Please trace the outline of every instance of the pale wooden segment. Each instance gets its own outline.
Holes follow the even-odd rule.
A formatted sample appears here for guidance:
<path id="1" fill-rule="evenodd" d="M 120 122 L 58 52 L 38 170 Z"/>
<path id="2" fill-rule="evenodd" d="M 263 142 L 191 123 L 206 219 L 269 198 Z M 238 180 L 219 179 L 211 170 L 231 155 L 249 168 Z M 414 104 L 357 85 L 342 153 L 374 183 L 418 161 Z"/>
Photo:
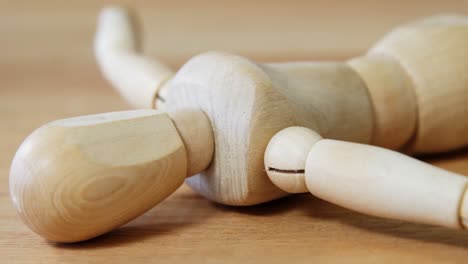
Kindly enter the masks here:
<path id="1" fill-rule="evenodd" d="M 28 137 L 19 149 L 14 158 L 10 173 L 10 188 L 12 200 L 22 219 L 33 230 L 51 241 L 69 242 L 85 240 L 100 235 L 128 222 L 146 211 L 165 198 L 181 185 L 187 173 L 187 161 L 184 145 L 168 115 L 153 110 L 140 110 L 87 116 L 56 121 L 41 127 Z"/>
<path id="2" fill-rule="evenodd" d="M 373 108 L 373 117 L 374 123 L 373 132 L 371 144 L 392 149 L 401 149 L 411 139 L 415 132 L 417 121 L 417 105 L 414 88 L 411 81 L 405 72 L 398 63 L 391 58 L 377 54 L 369 54 L 369 55 L 353 59 L 348 62 L 359 74 L 366 84 L 369 92 Z"/>
<path id="3" fill-rule="evenodd" d="M 464 191 L 463 196 L 460 203 L 459 212 L 459 219 L 461 223 L 465 229 L 468 229 L 468 184 L 467 184 Z"/>
<path id="4" fill-rule="evenodd" d="M 468 18 L 460 16 L 441 16 L 428 19 L 428 21 L 417 22 L 407 26 L 397 28 L 375 45 L 370 53 L 384 54 L 397 60 L 408 74 L 414 84 L 417 105 L 418 117 L 417 132 L 411 147 L 414 152 L 440 152 L 462 147 L 468 144 L 468 125 L 467 121 L 468 111 L 468 73 L 468 52 L 466 52 L 468 45 Z"/>
<path id="5" fill-rule="evenodd" d="M 293 62 L 289 63 L 273 63 L 260 65 L 271 80 L 274 89 L 289 100 L 291 109 L 284 109 L 294 114 L 294 120 L 297 125 L 304 126 L 313 129 L 323 137 L 363 143 L 370 143 L 374 124 L 371 101 L 368 95 L 366 86 L 358 74 L 347 65 L 340 62 Z"/>
<path id="6" fill-rule="evenodd" d="M 462 228 L 460 221 L 459 208 L 468 180 L 464 176 L 437 168 L 396 152 L 381 148 L 354 143 L 331 140 L 321 140 L 314 145 L 307 159 L 305 170 L 305 175 L 307 187 L 311 193 L 323 199 L 347 208 L 371 215 L 420 223 L 444 226 L 454 228 Z"/>
<path id="7" fill-rule="evenodd" d="M 322 139 L 322 137 L 314 131 L 303 127 L 290 127 L 279 131 L 269 142 L 264 157 L 265 169 L 269 178 L 276 186 L 289 193 L 303 193 L 308 191 L 305 181 L 305 166 L 308 154 L 316 142 Z"/>
<path id="8" fill-rule="evenodd" d="M 212 161 L 214 152 L 214 141 L 212 129 L 210 122 L 204 113 L 198 110 L 190 110 L 186 110 L 172 113 L 170 115 L 184 144 L 187 158 L 187 176 L 191 176 L 206 169 Z"/>
<path id="9" fill-rule="evenodd" d="M 111 82 L 118 91 L 133 107 L 140 108 L 153 108 L 158 92 L 161 87 L 173 74 L 171 70 L 160 62 L 148 59 L 139 54 L 139 41 L 136 30 L 129 11 L 119 7 L 109 7 L 102 11 L 99 18 L 95 42 L 95 54 L 102 73 L 107 80 Z"/>

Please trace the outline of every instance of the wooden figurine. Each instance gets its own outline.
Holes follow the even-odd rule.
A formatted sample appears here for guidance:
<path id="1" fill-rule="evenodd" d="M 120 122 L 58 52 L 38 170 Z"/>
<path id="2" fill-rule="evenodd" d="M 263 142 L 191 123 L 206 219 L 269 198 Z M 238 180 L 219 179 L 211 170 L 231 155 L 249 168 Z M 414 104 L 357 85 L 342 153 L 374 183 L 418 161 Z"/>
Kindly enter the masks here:
<path id="1" fill-rule="evenodd" d="M 95 46 L 97 57 L 103 73 L 134 106 L 163 108 L 166 112 L 155 110 L 137 110 L 94 115 L 60 120 L 47 124 L 33 132 L 19 148 L 13 161 L 10 174 L 11 197 L 21 217 L 30 228 L 49 240 L 64 242 L 80 241 L 95 237 L 124 224 L 154 206 L 178 188 L 185 180 L 195 190 L 204 196 L 219 203 L 242 206 L 262 203 L 293 193 L 309 191 L 322 198 L 357 211 L 380 216 L 459 228 L 464 228 L 468 214 L 468 203 L 463 200 L 468 178 L 435 168 L 390 150 L 358 144 L 363 143 L 414 153 L 447 151 L 468 145 L 467 103 L 468 91 L 468 18 L 461 16 L 442 16 L 430 18 L 397 28 L 379 42 L 365 55 L 346 62 L 302 62 L 258 64 L 236 55 L 212 52 L 196 56 L 189 61 L 174 75 L 162 64 L 146 59 L 139 54 L 130 16 L 121 8 L 108 8 L 101 13 Z"/>

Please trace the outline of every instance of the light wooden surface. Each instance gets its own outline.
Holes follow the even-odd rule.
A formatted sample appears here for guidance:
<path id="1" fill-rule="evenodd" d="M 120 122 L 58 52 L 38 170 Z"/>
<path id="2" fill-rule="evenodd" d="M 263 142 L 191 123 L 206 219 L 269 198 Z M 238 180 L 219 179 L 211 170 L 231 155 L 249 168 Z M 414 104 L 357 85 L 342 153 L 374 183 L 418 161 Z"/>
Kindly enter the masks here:
<path id="1" fill-rule="evenodd" d="M 73 245 L 50 244 L 31 232 L 16 215 L 9 198 L 8 185 L 8 171 L 14 152 L 26 135 L 45 122 L 71 116 L 128 109 L 100 76 L 92 57 L 92 40 L 96 15 L 102 3 L 83 1 L 73 3 L 2 1 L 0 5 L 0 133 L 0 148 L 3 154 L 0 159 L 0 263 L 123 263 L 152 260 L 161 263 L 193 262 L 270 263 L 298 262 L 357 263 L 465 263 L 468 258 L 468 233 L 368 217 L 331 205 L 309 195 L 294 196 L 262 205 L 243 208 L 220 206 L 203 199 L 185 186 L 157 207 L 120 229 L 97 239 Z M 195 53 L 212 49 L 232 51 L 262 61 L 325 58 L 347 58 L 362 53 L 385 32 L 393 26 L 417 17 L 441 11 L 468 13 L 468 4 L 460 1 L 430 1 L 401 4 L 397 1 L 386 3 L 361 1 L 357 3 L 296 1 L 285 7 L 280 2 L 267 6 L 262 0 L 252 4 L 232 2 L 228 3 L 136 3 L 146 26 L 147 50 L 151 55 L 160 56 L 172 66 L 177 66 Z M 468 174 L 468 151 L 459 152 L 427 158 L 434 164 L 459 173 Z M 289 30 L 295 25 L 301 25 L 294 31 Z"/>

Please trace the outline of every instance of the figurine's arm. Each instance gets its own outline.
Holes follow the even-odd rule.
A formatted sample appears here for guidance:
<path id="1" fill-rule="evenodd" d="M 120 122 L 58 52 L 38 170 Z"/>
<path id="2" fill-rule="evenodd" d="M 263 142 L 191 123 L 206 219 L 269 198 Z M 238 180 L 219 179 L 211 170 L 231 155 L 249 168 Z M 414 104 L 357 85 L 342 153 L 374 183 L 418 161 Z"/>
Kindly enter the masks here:
<path id="1" fill-rule="evenodd" d="M 323 139 L 316 133 L 309 129 L 301 127 L 291 127 L 281 131 L 272 138 L 265 153 L 265 168 L 271 180 L 280 188 L 288 192 L 297 193 L 310 191 L 314 195 L 331 202 L 350 209 L 371 215 L 414 222 L 444 226 L 454 228 L 468 228 L 468 196 L 466 192 L 468 185 L 467 177 L 443 170 L 396 152 L 382 148 L 341 141 Z"/>
<path id="2" fill-rule="evenodd" d="M 146 58 L 139 53 L 139 39 L 135 27 L 135 18 L 125 9 L 118 7 L 110 7 L 102 11 L 99 18 L 95 41 L 95 55 L 102 72 L 106 79 L 110 81 L 119 92 L 133 107 L 142 108 L 154 108 L 157 99 L 162 97 L 158 93 L 166 81 L 173 75 L 173 71 L 163 64 Z M 164 104 L 163 99 L 158 102 Z"/>

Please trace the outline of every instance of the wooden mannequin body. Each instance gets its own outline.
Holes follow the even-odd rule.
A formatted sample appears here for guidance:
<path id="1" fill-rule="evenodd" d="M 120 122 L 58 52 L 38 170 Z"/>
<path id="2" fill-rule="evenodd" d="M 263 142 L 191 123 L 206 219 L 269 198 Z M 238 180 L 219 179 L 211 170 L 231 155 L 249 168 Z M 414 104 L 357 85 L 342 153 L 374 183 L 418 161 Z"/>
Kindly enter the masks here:
<path id="1" fill-rule="evenodd" d="M 185 64 L 171 80 L 166 83 L 165 110 L 171 112 L 187 108 L 201 109 L 212 123 L 216 150 L 213 164 L 209 170 L 188 179 L 187 183 L 198 192 L 212 200 L 229 205 L 249 205 L 271 200 L 283 194 L 264 177 L 263 168 L 259 166 L 263 161 L 263 152 L 270 138 L 282 128 L 298 125 L 310 128 L 327 138 L 370 144 L 412 152 L 426 152 L 445 151 L 464 146 L 468 141 L 468 126 L 462 121 L 468 114 L 468 108 L 465 103 L 468 99 L 468 80 L 457 77 L 468 71 L 468 65 L 460 59 L 468 60 L 462 46 L 468 46 L 468 28 L 465 19 L 457 17 L 435 17 L 396 29 L 381 41 L 365 56 L 351 60 L 347 63 L 327 62 L 302 62 L 259 65 L 236 55 L 212 53 L 197 56 Z M 426 65 L 424 59 L 441 62 L 452 69 L 439 74 L 439 64 Z M 233 159 L 232 153 L 246 153 Z M 433 47 L 423 43 L 434 43 Z M 446 50 L 454 50 L 448 54 Z"/>
<path id="2" fill-rule="evenodd" d="M 288 194 L 270 180 L 264 170 L 264 153 L 271 138 L 281 129 L 299 125 L 314 130 L 324 137 L 421 152 L 444 151 L 466 145 L 468 128 L 463 119 L 466 115 L 465 102 L 468 98 L 468 79 L 459 78 L 460 73 L 468 71 L 468 29 L 465 18 L 442 17 L 428 20 L 397 29 L 373 48 L 369 54 L 346 63 L 316 63 L 310 62 L 260 65 L 238 56 L 221 53 L 209 53 L 197 56 L 189 61 L 171 78 L 169 71 L 134 55 L 135 44 L 115 45 L 115 41 L 106 42 L 107 31 L 103 29 L 103 39 L 97 41 L 97 53 L 104 72 L 135 105 L 143 106 L 163 104 L 169 115 L 149 109 L 126 113 L 114 113 L 53 122 L 32 134 L 19 149 L 12 166 L 10 186 L 13 200 L 23 219 L 33 230 L 51 240 L 71 242 L 91 238 L 108 231 L 132 219 L 158 203 L 177 188 L 185 177 L 192 176 L 186 181 L 190 186 L 209 199 L 229 205 L 249 205 L 269 201 Z M 437 75 L 440 65 L 427 66 L 423 58 L 435 60 L 452 69 L 443 76 Z M 152 90 L 143 90 L 148 96 L 136 95 L 128 90 L 135 78 L 139 88 L 148 84 Z M 103 24 L 108 27 L 107 22 L 126 18 L 121 10 L 110 10 Z M 136 148 L 132 129 L 144 131 L 137 141 L 142 147 Z M 133 177 L 112 174 L 117 169 Z M 113 32 L 110 39 L 118 40 L 122 36 Z M 109 191 L 105 196 L 101 189 L 88 186 L 101 186 Z M 132 199 L 123 199 L 128 192 L 133 193 Z M 43 207 L 32 206 L 31 201 L 42 204 Z M 447 87 L 442 94 L 438 93 L 442 87 Z M 439 119 L 433 116 L 443 111 Z M 125 76 L 126 68 L 133 69 Z M 91 214 L 83 209 L 90 207 Z M 452 49 L 455 54 L 445 54 Z M 66 201 L 57 205 L 56 200 Z M 405 44 L 407 40 L 416 45 Z"/>
<path id="3" fill-rule="evenodd" d="M 372 128 L 372 117 L 371 108 L 364 85 L 354 72 L 345 65 L 334 63 L 324 64 L 302 63 L 260 67 L 252 62 L 237 56 L 218 53 L 208 53 L 194 58 L 184 65 L 168 84 L 169 93 L 165 98 L 167 111 L 171 113 L 186 109 L 199 109 L 204 112 L 210 121 L 213 128 L 215 147 L 215 153 L 210 169 L 187 179 L 187 183 L 198 192 L 210 199 L 227 205 L 249 205 L 261 203 L 283 196 L 284 192 L 275 187 L 266 176 L 263 167 L 263 154 L 270 138 L 281 129 L 294 125 L 302 125 L 318 131 L 326 137 L 365 143 L 370 143 Z M 303 69 L 309 70 L 307 75 L 300 76 Z M 321 85 L 307 85 L 317 81 Z M 335 81 L 339 75 L 341 81 Z"/>

